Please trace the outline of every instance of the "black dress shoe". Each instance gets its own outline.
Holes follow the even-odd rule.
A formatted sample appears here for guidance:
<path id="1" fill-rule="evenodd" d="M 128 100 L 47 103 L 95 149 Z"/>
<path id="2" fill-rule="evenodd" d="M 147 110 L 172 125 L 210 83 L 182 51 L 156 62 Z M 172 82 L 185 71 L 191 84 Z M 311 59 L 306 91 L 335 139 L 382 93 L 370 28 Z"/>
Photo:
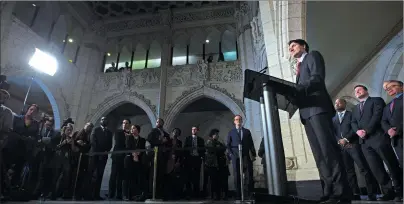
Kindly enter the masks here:
<path id="1" fill-rule="evenodd" d="M 387 201 L 394 200 L 396 196 L 394 192 L 387 192 L 389 193 L 385 194 L 377 199 L 380 201 Z"/>
<path id="2" fill-rule="evenodd" d="M 377 201 L 377 199 L 375 195 L 368 195 L 367 201 Z"/>
<path id="3" fill-rule="evenodd" d="M 361 196 L 359 195 L 353 195 L 352 201 L 353 200 L 361 200 Z"/>
<path id="4" fill-rule="evenodd" d="M 329 196 L 322 196 L 319 201 L 322 202 L 329 200 Z"/>

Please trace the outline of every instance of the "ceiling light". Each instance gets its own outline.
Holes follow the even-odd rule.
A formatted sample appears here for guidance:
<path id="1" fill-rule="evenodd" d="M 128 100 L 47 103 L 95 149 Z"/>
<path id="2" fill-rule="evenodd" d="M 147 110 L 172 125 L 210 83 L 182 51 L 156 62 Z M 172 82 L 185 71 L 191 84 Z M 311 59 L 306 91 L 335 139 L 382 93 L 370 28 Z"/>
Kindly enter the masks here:
<path id="1" fill-rule="evenodd" d="M 65 42 L 65 40 L 62 41 Z"/>
<path id="2" fill-rule="evenodd" d="M 111 56 L 111 54 L 109 53 L 106 54 L 109 56 Z"/>
<path id="3" fill-rule="evenodd" d="M 74 39 L 70 38 L 67 40 L 71 43 L 73 43 L 73 40 Z"/>
<path id="4" fill-rule="evenodd" d="M 208 43 L 211 41 L 207 40 L 204 42 Z"/>
<path id="5" fill-rule="evenodd" d="M 32 4 L 33 7 L 36 7 L 36 4 Z"/>

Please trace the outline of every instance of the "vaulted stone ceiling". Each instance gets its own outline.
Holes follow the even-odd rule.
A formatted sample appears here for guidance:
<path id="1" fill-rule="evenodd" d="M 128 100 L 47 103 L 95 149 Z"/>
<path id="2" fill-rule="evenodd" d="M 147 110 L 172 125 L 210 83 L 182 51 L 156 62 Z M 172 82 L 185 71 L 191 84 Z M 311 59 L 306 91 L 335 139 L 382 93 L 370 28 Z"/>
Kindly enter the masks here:
<path id="1" fill-rule="evenodd" d="M 152 13 L 158 12 L 159 10 L 171 8 L 171 9 L 180 8 L 197 8 L 206 6 L 210 6 L 226 4 L 233 3 L 226 1 L 88 1 L 86 2 L 93 11 L 99 18 L 104 20 L 113 17 L 117 17 L 130 16 L 139 14 Z"/>

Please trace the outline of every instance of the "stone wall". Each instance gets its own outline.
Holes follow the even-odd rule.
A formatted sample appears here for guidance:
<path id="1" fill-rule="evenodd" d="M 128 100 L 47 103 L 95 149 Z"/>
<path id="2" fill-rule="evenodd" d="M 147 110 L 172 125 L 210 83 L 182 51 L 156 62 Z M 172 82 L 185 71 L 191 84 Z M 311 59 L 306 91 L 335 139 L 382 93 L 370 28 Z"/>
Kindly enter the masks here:
<path id="1" fill-rule="evenodd" d="M 368 89 L 371 96 L 376 96 L 384 98 L 387 101 L 392 100 L 386 93 L 383 89 L 383 81 L 392 79 L 399 80 L 403 81 L 404 77 L 403 58 L 403 30 L 401 30 L 395 37 L 374 56 L 348 84 L 339 91 L 335 98 L 343 97 L 352 104 L 357 104 L 358 102 L 355 98 L 353 87 L 358 84 L 366 85 Z"/>

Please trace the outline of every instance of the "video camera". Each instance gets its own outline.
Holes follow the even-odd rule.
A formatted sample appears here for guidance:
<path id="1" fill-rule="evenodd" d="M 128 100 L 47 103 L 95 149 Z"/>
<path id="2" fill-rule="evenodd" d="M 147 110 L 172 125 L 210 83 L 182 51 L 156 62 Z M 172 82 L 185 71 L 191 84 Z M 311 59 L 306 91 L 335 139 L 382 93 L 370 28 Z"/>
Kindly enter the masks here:
<path id="1" fill-rule="evenodd" d="M 0 89 L 7 90 L 9 90 L 10 86 L 9 82 L 8 84 L 6 80 L 7 80 L 7 77 L 4 75 L 0 75 Z"/>

